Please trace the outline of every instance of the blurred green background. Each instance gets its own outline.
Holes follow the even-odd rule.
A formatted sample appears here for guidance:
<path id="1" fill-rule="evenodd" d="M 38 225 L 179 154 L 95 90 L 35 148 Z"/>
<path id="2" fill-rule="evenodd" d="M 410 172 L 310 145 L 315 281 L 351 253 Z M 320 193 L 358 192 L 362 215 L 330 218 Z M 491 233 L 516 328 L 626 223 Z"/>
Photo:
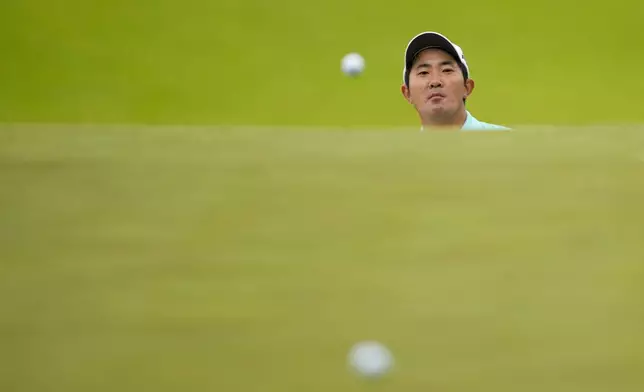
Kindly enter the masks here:
<path id="1" fill-rule="evenodd" d="M 418 133 L 415 114 L 400 96 L 403 49 L 410 38 L 422 30 L 440 30 L 464 48 L 478 87 L 467 105 L 480 120 L 511 125 L 643 122 L 639 99 L 644 40 L 640 20 L 644 6 L 634 1 L 595 2 L 547 1 L 521 6 L 512 1 L 431 3 L 417 1 L 384 3 L 332 1 L 317 4 L 286 1 L 0 1 L 0 122 L 26 122 L 183 124 L 179 126 L 132 126 L 0 124 L 0 392 L 168 391 L 265 392 L 474 392 L 641 392 L 644 388 L 644 181 L 644 134 L 642 126 L 520 127 L 520 133 Z M 347 371 L 345 359 L 351 345 L 363 339 L 378 339 L 393 349 L 397 366 L 382 382 L 368 383 Z M 349 51 L 361 52 L 367 60 L 366 74 L 354 81 L 340 74 L 340 58 Z M 324 126 L 367 126 L 355 132 L 329 132 Z M 391 132 L 388 126 L 411 126 L 412 132 Z"/>
<path id="2" fill-rule="evenodd" d="M 354 125 L 381 126 L 416 124 L 416 116 L 399 94 L 403 49 L 410 38 L 422 30 L 442 31 L 465 49 L 477 87 L 469 103 L 471 111 L 483 120 L 506 124 L 568 124 L 641 122 L 644 118 L 638 98 L 644 82 L 639 73 L 644 63 L 644 34 L 640 34 L 644 3 L 631 0 L 577 2 L 548 0 L 523 4 L 507 0 L 426 3 L 415 0 L 404 2 L 330 1 L 315 3 L 288 0 L 214 1 L 192 0 L 87 1 L 3 0 L 0 5 L 0 43 L 3 56 L 0 66 L 0 121 L 235 124 Z M 340 58 L 350 50 L 363 54 L 367 62 L 366 73 L 359 80 L 347 80 L 339 71 Z"/>

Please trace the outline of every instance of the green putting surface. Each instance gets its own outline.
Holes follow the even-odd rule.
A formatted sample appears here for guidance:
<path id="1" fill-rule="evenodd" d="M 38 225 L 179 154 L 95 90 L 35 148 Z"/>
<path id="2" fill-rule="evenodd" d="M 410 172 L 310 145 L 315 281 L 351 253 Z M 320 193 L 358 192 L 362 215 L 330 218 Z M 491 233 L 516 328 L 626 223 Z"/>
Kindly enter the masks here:
<path id="1" fill-rule="evenodd" d="M 644 36 L 640 30 L 644 2 L 620 0 L 610 2 L 545 0 L 527 5 L 505 0 L 429 3 L 416 0 L 405 2 L 330 1 L 315 3 L 289 1 L 177 0 L 88 2 L 76 0 L 3 0 L 0 6 L 0 43 L 4 58 L 0 63 L 0 122 L 88 122 L 237 125 L 407 126 L 416 124 L 415 114 L 400 95 L 403 52 L 409 38 L 422 31 L 435 30 L 444 33 L 463 47 L 477 85 L 468 106 L 483 121 L 514 126 L 524 124 L 644 123 L 640 95 L 644 82 L 640 75 L 644 62 Z M 353 50 L 366 57 L 366 74 L 354 81 L 340 74 L 340 57 Z"/>
<path id="2" fill-rule="evenodd" d="M 358 131 L 290 128 L 35 126 L 0 126 L 0 390 L 13 392 L 158 391 L 337 391 L 430 391 L 557 392 L 642 391 L 644 358 L 644 129 L 640 127 L 528 128 L 508 133 L 420 133 L 415 129 L 362 129 Z M 379 340 L 391 348 L 397 362 L 393 372 L 380 382 L 364 382 L 346 370 L 346 354 L 353 343 L 367 339 Z"/>

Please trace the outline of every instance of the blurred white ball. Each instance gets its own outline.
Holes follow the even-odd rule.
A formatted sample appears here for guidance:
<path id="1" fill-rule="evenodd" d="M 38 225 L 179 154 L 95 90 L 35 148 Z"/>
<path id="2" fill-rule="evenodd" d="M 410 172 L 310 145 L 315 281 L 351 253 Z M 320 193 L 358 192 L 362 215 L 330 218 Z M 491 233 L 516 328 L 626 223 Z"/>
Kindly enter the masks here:
<path id="1" fill-rule="evenodd" d="M 365 60 L 360 54 L 356 53 L 349 53 L 342 58 L 341 65 L 342 72 L 349 76 L 356 76 L 360 74 L 364 71 L 365 65 Z"/>
<path id="2" fill-rule="evenodd" d="M 361 375 L 367 377 L 378 377 L 387 373 L 393 365 L 393 357 L 389 349 L 379 342 L 371 341 L 364 341 L 356 344 L 350 350 L 348 359 L 349 365 Z"/>

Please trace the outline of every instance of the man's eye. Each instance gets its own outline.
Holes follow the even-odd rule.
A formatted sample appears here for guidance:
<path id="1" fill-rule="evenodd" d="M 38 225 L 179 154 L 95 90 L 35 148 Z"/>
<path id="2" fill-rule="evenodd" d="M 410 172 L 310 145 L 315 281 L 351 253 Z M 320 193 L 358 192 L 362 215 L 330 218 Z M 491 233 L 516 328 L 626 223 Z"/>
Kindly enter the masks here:
<path id="1" fill-rule="evenodd" d="M 442 71 L 445 72 L 450 73 L 454 71 L 454 70 L 450 68 L 447 68 Z"/>
<path id="2" fill-rule="evenodd" d="M 428 74 L 428 71 L 419 71 L 418 75 L 424 75 Z"/>

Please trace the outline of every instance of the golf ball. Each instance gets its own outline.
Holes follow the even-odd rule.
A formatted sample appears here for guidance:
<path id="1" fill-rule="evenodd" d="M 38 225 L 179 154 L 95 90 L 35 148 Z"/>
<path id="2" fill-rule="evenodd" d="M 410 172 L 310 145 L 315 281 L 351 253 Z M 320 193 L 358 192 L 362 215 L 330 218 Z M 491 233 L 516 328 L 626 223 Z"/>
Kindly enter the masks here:
<path id="1" fill-rule="evenodd" d="M 342 72 L 349 76 L 356 76 L 360 74 L 364 71 L 365 65 L 365 60 L 360 54 L 356 53 L 348 53 L 342 58 L 341 65 Z"/>
<path id="2" fill-rule="evenodd" d="M 393 365 L 393 357 L 389 349 L 381 343 L 374 341 L 364 341 L 356 344 L 352 347 L 349 353 L 348 360 L 351 367 L 361 375 L 367 377 L 378 377 L 387 373 Z"/>

